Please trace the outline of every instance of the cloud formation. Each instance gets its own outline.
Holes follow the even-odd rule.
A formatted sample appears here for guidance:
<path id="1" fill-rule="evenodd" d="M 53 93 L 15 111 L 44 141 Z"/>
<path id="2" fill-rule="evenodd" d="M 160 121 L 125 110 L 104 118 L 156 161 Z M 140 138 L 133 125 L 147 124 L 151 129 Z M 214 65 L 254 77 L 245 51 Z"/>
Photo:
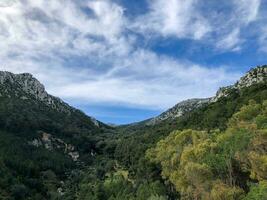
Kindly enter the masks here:
<path id="1" fill-rule="evenodd" d="M 172 36 L 180 39 L 184 39 L 186 38 L 196 40 L 202 40 L 206 43 L 215 44 L 215 47 L 220 50 L 229 51 L 235 51 L 240 50 L 243 40 L 240 34 L 241 29 L 246 28 L 253 22 L 257 20 L 261 3 L 261 0 L 242 0 L 220 1 L 215 1 L 209 0 L 205 1 L 197 0 L 190 0 L 186 1 L 180 0 L 171 0 L 167 1 L 163 0 L 149 0 L 149 12 L 143 15 L 138 17 L 132 27 L 145 35 L 151 37 L 159 35 L 166 37 Z"/>
<path id="2" fill-rule="evenodd" d="M 15 72 L 28 72 L 32 73 L 43 82 L 51 93 L 72 102 L 119 105 L 152 109 L 165 109 L 184 99 L 195 97 L 205 97 L 214 95 L 219 86 L 226 85 L 234 82 L 240 75 L 223 66 L 205 66 L 193 62 L 185 58 L 181 60 L 139 45 L 148 37 L 156 42 L 158 37 L 173 38 L 180 40 L 185 39 L 205 43 L 216 51 L 242 51 L 242 44 L 246 42 L 246 37 L 243 33 L 244 29 L 259 20 L 261 0 L 233 0 L 218 6 L 211 1 L 190 0 L 186 1 L 178 0 L 153 0 L 148 1 L 148 10 L 144 13 L 129 19 L 125 13 L 127 9 L 114 1 L 104 0 L 76 0 L 1 0 L 0 5 L 0 69 Z M 259 41 L 266 41 L 267 35 L 259 37 Z M 219 11 L 225 9 L 224 13 Z"/>
<path id="3" fill-rule="evenodd" d="M 200 39 L 206 34 L 210 31 L 210 26 L 208 22 L 201 14 L 197 8 L 198 1 L 194 0 L 180 1 L 182 0 L 171 0 L 167 1 L 163 0 L 154 0 L 156 1 L 149 0 L 149 12 L 142 16 L 138 17 L 136 22 L 132 27 L 139 29 L 142 33 L 160 34 L 165 37 L 169 36 L 173 36 L 179 38 L 187 38 Z"/>

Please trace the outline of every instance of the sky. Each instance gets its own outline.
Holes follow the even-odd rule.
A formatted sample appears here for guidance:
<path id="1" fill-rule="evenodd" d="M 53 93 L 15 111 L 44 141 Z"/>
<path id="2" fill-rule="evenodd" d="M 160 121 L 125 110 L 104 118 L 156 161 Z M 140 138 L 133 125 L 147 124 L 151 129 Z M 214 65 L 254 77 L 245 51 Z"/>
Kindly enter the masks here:
<path id="1" fill-rule="evenodd" d="M 191 98 L 201 98 L 214 96 L 219 87 L 226 86 L 234 83 L 246 72 L 253 67 L 260 65 L 267 64 L 267 0 L 162 0 L 12 0 L 0 0 L 0 70 L 9 71 L 15 73 L 27 72 L 32 74 L 43 83 L 50 94 L 60 97 L 71 105 L 82 110 L 87 114 L 105 123 L 124 124 L 143 120 L 157 115 L 181 101 Z"/>

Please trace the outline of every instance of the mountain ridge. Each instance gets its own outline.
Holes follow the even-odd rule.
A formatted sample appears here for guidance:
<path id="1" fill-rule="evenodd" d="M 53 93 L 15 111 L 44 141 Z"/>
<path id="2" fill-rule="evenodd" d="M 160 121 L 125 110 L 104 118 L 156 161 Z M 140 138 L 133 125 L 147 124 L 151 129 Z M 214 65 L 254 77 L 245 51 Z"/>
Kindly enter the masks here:
<path id="1" fill-rule="evenodd" d="M 83 112 L 71 106 L 58 97 L 49 94 L 46 90 L 44 85 L 36 78 L 31 74 L 29 73 L 21 73 L 17 74 L 6 71 L 0 71 L 0 96 L 4 95 L 8 97 L 11 97 L 11 93 L 12 93 L 17 97 L 21 98 L 22 100 L 26 100 L 33 97 L 34 98 L 42 102 L 53 109 L 64 113 L 69 114 L 72 112 L 78 112 L 76 111 Z M 94 118 L 90 116 L 88 116 L 91 120 L 96 126 L 99 126 L 100 122 Z M 11 87 L 13 89 L 9 90 Z M 16 92 L 12 91 L 11 90 L 15 90 L 15 91 Z M 27 96 L 30 95 L 30 97 Z M 7 87 L 9 86 L 10 88 Z"/>
<path id="2" fill-rule="evenodd" d="M 267 80 L 267 65 L 262 65 L 264 66 L 258 66 L 254 68 L 252 68 L 233 85 L 228 86 L 219 88 L 214 97 L 202 98 L 197 98 L 189 99 L 182 101 L 178 103 L 174 106 L 168 109 L 159 115 L 157 116 L 140 122 L 129 124 L 129 126 L 141 125 L 143 124 L 149 126 L 154 125 L 166 120 L 171 120 L 182 116 L 187 113 L 211 103 L 218 101 L 221 98 L 228 96 L 233 90 L 237 92 L 241 90 L 242 88 L 247 87 L 248 87 L 254 84 L 266 82 Z"/>
<path id="3" fill-rule="evenodd" d="M 179 199 L 175 190 L 169 190 L 161 176 L 161 168 L 147 161 L 146 152 L 175 130 L 193 130 L 206 131 L 211 134 L 213 130 L 225 130 L 230 118 L 245 105 L 253 101 L 260 103 L 267 99 L 267 86 L 264 82 L 266 69 L 259 73 L 264 76 L 250 75 L 245 77 L 239 92 L 237 87 L 229 87 L 229 93 L 221 96 L 217 101 L 209 103 L 212 99 L 195 99 L 178 103 L 183 110 L 173 110 L 173 119 L 166 115 L 167 119 L 161 121 L 153 126 L 115 127 L 106 127 L 102 124 L 98 127 L 94 125 L 90 118 L 78 110 L 73 112 L 65 112 L 47 103 L 40 100 L 44 91 L 40 85 L 28 74 L 22 74 L 15 78 L 6 73 L 0 85 L 0 172 L 1 176 L 0 183 L 0 198 L 3 193 L 7 200 L 20 194 L 20 199 L 67 199 L 86 199 L 84 195 L 88 195 L 88 199 L 106 199 L 113 194 L 109 193 L 110 187 L 106 188 L 106 183 L 111 183 L 113 187 L 125 190 L 125 182 L 128 189 L 124 199 L 128 199 L 130 193 L 135 197 L 148 181 L 152 183 L 145 187 L 145 193 L 159 184 L 164 190 L 156 194 L 172 196 L 171 200 Z M 104 196 L 93 198 L 100 191 Z M 118 186 L 117 177 L 122 178 Z M 123 193 L 116 190 L 115 195 Z M 247 82 L 252 83 L 246 87 Z"/>
<path id="4" fill-rule="evenodd" d="M 203 98 L 197 98 L 185 100 L 178 103 L 174 106 L 155 117 L 139 122 L 135 122 L 124 126 L 134 126 L 142 124 L 149 126 L 154 125 L 163 121 L 170 119 L 174 119 L 182 116 L 187 113 L 211 103 L 218 101 L 221 98 L 228 96 L 231 91 L 235 91 L 238 92 L 241 88 L 248 87 L 254 84 L 264 82 L 266 81 L 267 73 L 267 65 L 263 65 L 251 69 L 234 84 L 226 87 L 221 87 L 216 93 L 215 97 Z M 79 111 L 75 108 L 74 108 L 63 101 L 59 98 L 51 95 L 47 93 L 43 84 L 30 73 L 25 73 L 15 74 L 10 72 L 4 71 L 0 71 L 0 96 L 5 95 L 9 96 L 7 88 L 3 90 L 2 85 L 10 83 L 18 86 L 17 87 L 16 90 L 22 90 L 25 94 L 30 95 L 36 99 L 44 103 L 48 106 L 61 112 L 69 113 Z M 23 100 L 27 100 L 29 98 L 23 94 L 19 94 L 20 91 L 14 94 L 18 96 Z M 98 126 L 100 122 L 91 116 L 87 116 L 91 119 L 92 123 Z"/>

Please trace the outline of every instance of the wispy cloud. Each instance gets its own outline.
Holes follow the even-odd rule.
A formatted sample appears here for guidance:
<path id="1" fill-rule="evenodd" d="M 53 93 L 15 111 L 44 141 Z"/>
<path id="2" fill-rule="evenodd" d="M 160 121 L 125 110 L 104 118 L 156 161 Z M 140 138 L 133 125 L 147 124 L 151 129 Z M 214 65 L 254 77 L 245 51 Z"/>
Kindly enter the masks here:
<path id="1" fill-rule="evenodd" d="M 222 68 L 215 68 L 209 69 L 199 65 L 192 63 L 169 58 L 164 56 L 159 56 L 151 51 L 139 50 L 129 56 L 122 58 L 115 58 L 113 65 L 107 71 L 103 72 L 86 68 L 67 68 L 58 63 L 35 63 L 23 60 L 23 66 L 21 61 L 8 61 L 8 67 L 2 67 L 2 69 L 17 72 L 22 72 L 27 71 L 32 73 L 46 85 L 49 92 L 71 102 L 75 102 L 78 104 L 95 104 L 116 105 L 161 110 L 165 109 L 184 99 L 199 97 L 207 97 L 213 95 L 220 86 L 232 83 L 241 75 L 237 73 L 231 73 Z"/>
<path id="2" fill-rule="evenodd" d="M 180 0 L 172 0 L 168 1 L 162 0 L 151 0 L 149 3 L 149 11 L 145 14 L 137 17 L 135 23 L 132 24 L 133 29 L 137 30 L 146 36 L 151 37 L 160 35 L 164 37 L 172 36 L 178 39 L 188 39 L 199 40 L 221 50 L 228 51 L 235 51 L 240 50 L 243 42 L 243 39 L 240 33 L 242 29 L 248 27 L 250 24 L 258 19 L 261 2 L 261 0 L 243 0 L 219 1 L 212 1 L 190 0 L 186 1 Z"/>
<path id="3" fill-rule="evenodd" d="M 163 0 L 158 0 L 152 1 L 149 1 L 149 12 L 143 16 L 139 16 L 136 21 L 133 25 L 133 28 L 137 28 L 142 33 L 160 34 L 166 37 L 169 36 L 173 36 L 179 38 L 188 38 L 199 39 L 201 38 L 210 31 L 210 26 L 208 22 L 201 14 L 197 8 L 197 0 L 189 0 L 185 1 L 177 0 L 171 0 L 167 1 Z"/>
<path id="4" fill-rule="evenodd" d="M 222 39 L 216 44 L 216 47 L 223 50 L 228 50 L 230 49 L 232 51 L 238 51 L 242 48 L 239 45 L 241 44 L 240 33 L 240 29 L 238 28 L 236 28 Z"/>
<path id="5" fill-rule="evenodd" d="M 211 12 L 207 12 L 205 5 L 198 0 L 190 0 L 186 1 L 176 0 L 165 1 L 161 0 L 148 1 L 149 7 L 146 13 L 130 19 L 126 17 L 124 8 L 115 2 L 107 0 L 89 0 L 85 1 L 59 0 L 21 0 L 5 1 L 1 0 L 0 5 L 0 69 L 15 72 L 28 72 L 32 73 L 43 82 L 51 93 L 73 102 L 87 102 L 99 104 L 120 104 L 120 105 L 153 109 L 164 109 L 171 106 L 181 100 L 194 97 L 205 97 L 213 95 L 219 86 L 226 85 L 235 81 L 240 74 L 231 72 L 227 68 L 220 66 L 206 66 L 192 62 L 184 58 L 183 60 L 163 55 L 153 50 L 140 47 L 140 41 L 139 34 L 151 37 L 156 41 L 158 37 L 196 40 L 207 44 L 212 48 L 228 51 L 242 50 L 242 45 L 246 38 L 243 38 L 242 29 L 252 23 L 258 20 L 260 0 L 238 1 L 234 0 L 227 4 L 231 9 L 224 14 L 218 11 L 223 7 L 214 7 Z M 236 16 L 236 12 L 240 12 L 240 16 Z M 211 0 L 208 4 L 214 5 Z M 262 42 L 267 38 L 262 37 Z"/>

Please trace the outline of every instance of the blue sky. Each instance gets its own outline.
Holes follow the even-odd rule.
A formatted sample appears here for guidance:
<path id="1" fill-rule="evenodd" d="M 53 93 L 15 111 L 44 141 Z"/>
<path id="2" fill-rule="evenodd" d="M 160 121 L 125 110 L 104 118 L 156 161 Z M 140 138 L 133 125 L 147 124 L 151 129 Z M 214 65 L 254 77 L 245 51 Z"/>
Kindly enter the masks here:
<path id="1" fill-rule="evenodd" d="M 89 115 L 107 123 L 124 124 L 142 120 L 157 115 L 178 102 L 190 98 L 198 98 L 214 96 L 219 87 L 233 84 L 238 78 L 252 67 L 267 64 L 267 1 L 263 0 L 185 0 L 77 0 L 0 0 L 0 69 L 16 73 L 27 72 L 31 73 L 45 85 L 48 92 L 63 99 L 70 104 L 81 109 Z"/>

